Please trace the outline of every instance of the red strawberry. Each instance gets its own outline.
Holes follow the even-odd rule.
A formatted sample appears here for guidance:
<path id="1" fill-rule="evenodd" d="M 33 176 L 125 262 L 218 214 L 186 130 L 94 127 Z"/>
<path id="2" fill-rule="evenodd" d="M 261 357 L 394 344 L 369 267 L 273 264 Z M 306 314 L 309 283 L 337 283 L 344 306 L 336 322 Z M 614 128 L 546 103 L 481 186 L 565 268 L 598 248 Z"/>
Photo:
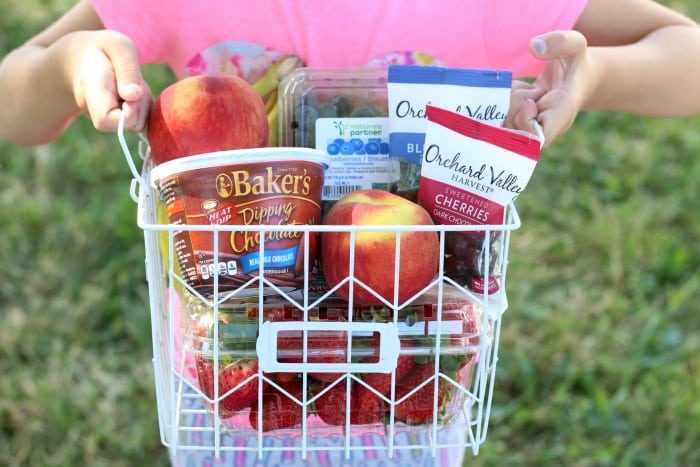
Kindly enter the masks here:
<path id="1" fill-rule="evenodd" d="M 288 304 L 281 304 L 277 306 L 267 306 L 263 313 L 264 319 L 271 322 L 284 321 L 292 321 L 299 322 L 299 330 L 282 331 L 278 333 L 277 348 L 279 362 L 287 363 L 303 363 L 303 335 L 302 331 L 304 316 L 302 310 Z M 347 355 L 347 331 L 314 330 L 308 332 L 307 343 L 307 362 L 312 363 L 346 363 Z M 308 318 L 310 322 L 327 321 L 346 321 L 347 310 L 341 307 L 326 309 L 314 309 L 309 311 Z M 331 382 L 343 375 L 340 373 L 309 373 L 317 379 L 326 382 Z M 257 319 L 258 313 L 255 307 L 252 312 L 250 310 L 248 316 Z M 290 375 L 280 377 L 290 379 Z M 314 236 L 310 236 L 311 241 Z"/>
<path id="2" fill-rule="evenodd" d="M 347 362 L 347 339 L 348 333 L 344 331 L 324 330 L 310 330 L 307 334 L 307 359 L 308 363 L 338 364 Z M 297 331 L 283 331 L 279 333 L 277 345 L 279 355 L 279 361 L 291 363 L 303 363 L 303 335 L 302 330 Z M 320 381 L 331 382 L 341 377 L 344 373 L 334 372 L 330 373 L 322 372 L 311 372 L 310 375 Z M 344 317 L 337 313 L 332 314 L 319 312 L 318 316 L 313 317 L 313 321 L 345 321 Z"/>
<path id="3" fill-rule="evenodd" d="M 409 373 L 397 383 L 396 392 L 396 401 L 401 399 L 414 389 L 430 379 L 430 381 L 402 402 L 396 405 L 395 412 L 395 418 L 409 424 L 422 424 L 432 422 L 433 418 L 434 392 L 435 387 L 433 377 L 435 373 L 435 367 L 434 363 L 429 363 L 425 364 L 416 364 L 411 372 Z M 446 396 L 446 389 L 444 381 L 441 377 L 438 382 L 438 388 L 437 401 L 438 411 L 442 411 Z"/>
<path id="4" fill-rule="evenodd" d="M 249 378 L 254 377 L 246 383 L 222 399 L 219 405 L 220 417 L 225 418 L 233 416 L 236 412 L 248 408 L 257 401 L 259 380 L 256 376 L 258 372 L 257 360 L 239 360 L 232 362 L 221 361 L 219 366 L 218 387 L 218 396 L 222 396 Z M 202 390 L 209 398 L 214 398 L 214 368 L 213 361 L 200 355 L 195 360 L 199 383 Z"/>
<path id="5" fill-rule="evenodd" d="M 351 409 L 350 419 L 352 425 L 365 424 L 374 424 L 380 422 L 387 412 L 386 404 L 377 394 L 360 384 L 353 382 L 351 388 Z M 346 409 L 347 391 L 345 382 L 341 382 L 333 386 L 317 399 L 315 405 L 318 416 L 327 424 L 335 426 L 343 426 L 346 422 Z M 320 385 L 315 393 L 319 393 L 326 388 Z"/>
<path id="6" fill-rule="evenodd" d="M 381 394 L 386 395 L 390 394 L 392 377 L 391 373 L 367 373 L 362 375 L 362 379 Z M 404 349 L 408 348 L 412 346 L 412 342 L 407 339 L 401 339 L 401 351 L 397 361 L 397 365 L 395 370 L 396 376 L 395 380 L 399 381 L 414 367 L 414 359 L 412 355 L 404 353 Z M 363 358 L 363 362 L 371 363 L 377 361 L 378 355 L 375 353 Z M 379 344 L 378 339 L 378 335 L 374 334 L 373 341 L 371 344 L 376 350 Z"/>
<path id="7" fill-rule="evenodd" d="M 442 305 L 440 344 L 441 351 L 440 366 L 441 371 L 451 374 L 464 367 L 471 359 L 480 342 L 481 332 L 481 310 L 468 298 L 456 293 L 445 293 Z M 439 316 L 439 311 L 435 299 L 428 297 L 428 304 L 409 307 L 404 311 L 405 315 L 398 318 L 409 325 L 415 348 L 436 349 L 437 331 L 436 322 Z M 434 362 L 434 353 L 430 352 L 415 358 L 417 364 Z"/>
<path id="8" fill-rule="evenodd" d="M 302 385 L 298 382 L 289 382 L 280 384 L 282 388 L 296 399 L 291 398 L 276 387 L 272 385 L 268 385 L 264 391 L 263 395 L 262 410 L 262 431 L 266 432 L 274 430 L 294 427 L 301 423 L 303 415 L 302 407 L 297 401 L 302 401 Z M 254 403 L 250 412 L 249 421 L 254 429 L 258 429 L 258 404 Z"/>
<path id="9" fill-rule="evenodd" d="M 317 415 L 326 423 L 333 426 L 340 426 L 345 425 L 346 419 L 346 396 L 347 394 L 345 382 L 340 382 L 329 389 L 315 401 L 315 407 Z M 317 395 L 327 387 L 320 384 L 313 392 Z"/>
<path id="10" fill-rule="evenodd" d="M 387 412 L 387 407 L 385 401 L 378 395 L 371 390 L 360 384 L 355 383 L 352 388 L 351 399 L 351 424 L 356 425 L 362 425 L 380 423 Z"/>
<path id="11" fill-rule="evenodd" d="M 343 364 L 347 362 L 347 332 L 343 331 L 319 331 L 314 333 L 310 333 L 308 340 L 308 361 L 311 363 L 338 364 Z M 311 372 L 309 375 L 323 382 L 333 382 L 339 378 L 344 374 L 337 372 L 333 373 L 317 372 Z"/>
<path id="12" fill-rule="evenodd" d="M 273 372 L 271 373 L 265 373 L 265 376 L 279 383 L 290 383 L 295 381 L 299 381 L 300 377 L 301 377 L 301 373 L 284 372 Z"/>
<path id="13" fill-rule="evenodd" d="M 298 308 L 288 304 L 280 304 L 273 306 L 265 306 L 263 313 L 263 317 L 264 321 L 278 322 L 279 321 L 292 321 L 301 320 L 303 316 L 302 312 Z M 249 312 L 249 316 L 257 320 L 257 311 L 253 312 L 254 313 Z"/>

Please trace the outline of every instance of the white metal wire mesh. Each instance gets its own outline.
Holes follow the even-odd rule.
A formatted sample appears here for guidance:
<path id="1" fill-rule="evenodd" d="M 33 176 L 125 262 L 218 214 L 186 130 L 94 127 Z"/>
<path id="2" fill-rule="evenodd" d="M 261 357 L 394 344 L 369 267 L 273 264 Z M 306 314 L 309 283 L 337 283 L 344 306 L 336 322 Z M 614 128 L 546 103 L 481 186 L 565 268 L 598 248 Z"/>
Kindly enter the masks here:
<path id="1" fill-rule="evenodd" d="M 320 449 L 350 451 L 372 447 L 390 452 L 406 449 L 426 449 L 434 455 L 437 449 L 449 447 L 470 448 L 475 455 L 486 438 L 494 388 L 502 316 L 507 307 L 506 278 L 510 233 L 521 225 L 514 206 L 507 207 L 503 224 L 484 226 L 362 226 L 300 225 L 290 226 L 170 225 L 158 213 L 158 192 L 149 182 L 151 165 L 146 158 L 142 173 L 137 173 L 120 130 L 120 139 L 134 176 L 130 194 L 138 204 L 137 223 L 144 233 L 151 318 L 156 391 L 161 439 L 174 455 L 183 450 L 207 450 L 215 457 L 226 451 L 254 451 L 262 456 L 265 451 L 294 450 L 304 453 Z M 429 286 L 404 303 L 385 301 L 383 308 L 389 311 L 394 331 L 382 339 L 387 342 L 399 335 L 401 313 L 427 296 L 431 297 L 437 312 L 431 332 L 434 344 L 422 350 L 432 355 L 433 373 L 412 392 L 399 397 L 394 379 L 389 393 L 381 396 L 389 410 L 381 423 L 357 426 L 346 416 L 344 425 L 331 426 L 318 419 L 315 407 L 320 397 L 336 384 L 346 388 L 346 415 L 351 413 L 351 385 L 362 384 L 358 365 L 349 356 L 346 364 L 334 368 L 341 375 L 321 392 L 311 393 L 304 378 L 302 396 L 290 394 L 260 365 L 250 379 L 225 394 L 219 394 L 217 381 L 222 376 L 215 370 L 213 394 L 202 390 L 194 361 L 198 351 L 188 336 L 189 304 L 209 310 L 213 315 L 212 338 L 217 344 L 224 331 L 219 325 L 220 317 L 226 314 L 230 303 L 245 302 L 262 310 L 270 304 L 270 295 L 301 313 L 299 330 L 309 330 L 310 315 L 332 297 L 333 289 L 319 296 L 309 293 L 310 278 L 307 274 L 300 289 L 291 291 L 274 285 L 265 275 L 261 260 L 259 274 L 235 290 L 220 290 L 215 277 L 213 294 L 205 297 L 191 288 L 178 272 L 174 239 L 175 231 L 212 231 L 215 255 L 218 250 L 218 232 L 240 230 L 262 233 L 282 230 L 304 232 L 306 271 L 311 271 L 308 243 L 311 232 L 349 231 L 352 236 L 365 231 L 392 231 L 397 233 L 397 256 L 401 254 L 401 233 L 421 230 L 438 232 L 441 252 L 445 252 L 445 239 L 448 232 L 484 232 L 484 245 L 495 245 L 495 250 L 484 248 L 484 276 L 497 275 L 499 290 L 476 293 L 451 279 L 445 272 L 444 260 L 440 260 L 438 274 Z M 303 415 L 298 426 L 265 433 L 260 422 L 255 429 L 249 423 L 249 410 L 233 417 L 223 413 L 222 402 L 252 380 L 258 383 L 258 414 L 262 413 L 263 387 L 275 386 L 301 408 Z M 443 338 L 450 334 L 442 324 L 447 295 L 468 300 L 479 313 L 479 327 L 471 342 L 469 362 L 456 373 L 444 372 L 440 362 L 456 350 L 463 353 L 464 347 L 451 347 Z M 431 419 L 418 425 L 410 425 L 395 419 L 397 406 L 426 385 L 432 385 L 433 410 Z M 305 377 L 317 367 L 308 362 L 305 340 L 303 362 L 267 370 L 300 372 Z M 363 335 L 367 323 L 353 323 L 353 317 L 346 323 L 335 324 L 351 334 Z M 219 345 L 213 345 L 209 355 L 216 369 L 223 358 Z M 262 362 L 262 352 L 275 345 L 258 337 L 256 358 Z M 439 398 L 443 386 L 448 386 L 451 403 L 443 405 Z M 351 288 L 365 286 L 353 275 L 352 265 L 347 279 Z M 294 441 L 281 446 L 269 441 L 282 435 Z M 448 435 L 450 428 L 458 427 L 463 436 L 456 440 Z M 260 311 L 258 318 L 259 330 L 270 326 Z M 320 438 L 341 440 L 333 444 L 310 442 Z M 348 315 L 352 316 L 355 308 L 351 300 L 347 305 Z M 395 272 L 395 291 L 399 285 L 400 271 Z M 364 442 L 359 446 L 353 441 L 361 436 Z M 260 255 L 265 254 L 263 240 Z M 398 352 L 393 348 L 394 362 Z"/>

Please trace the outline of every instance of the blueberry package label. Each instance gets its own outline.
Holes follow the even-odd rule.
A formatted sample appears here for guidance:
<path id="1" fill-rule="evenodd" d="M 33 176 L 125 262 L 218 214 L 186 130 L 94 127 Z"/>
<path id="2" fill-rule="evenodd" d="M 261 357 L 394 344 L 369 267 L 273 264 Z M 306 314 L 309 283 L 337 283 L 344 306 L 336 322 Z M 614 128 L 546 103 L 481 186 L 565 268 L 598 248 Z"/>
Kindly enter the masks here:
<path id="1" fill-rule="evenodd" d="M 494 126 L 503 126 L 510 103 L 510 89 L 512 85 L 512 72 L 506 71 L 396 65 L 391 65 L 388 71 L 388 98 L 390 129 L 390 150 L 392 156 L 417 165 L 421 164 L 425 136 L 426 116 L 425 106 L 429 104 L 447 109 Z"/>
<path id="2" fill-rule="evenodd" d="M 399 171 L 397 162 L 389 156 L 389 144 L 388 117 L 357 118 L 320 118 L 315 121 L 316 148 L 327 152 L 330 156 L 328 167 L 325 172 L 322 199 L 326 201 L 338 200 L 350 192 L 362 189 L 379 189 L 388 190 L 392 184 L 398 180 Z"/>

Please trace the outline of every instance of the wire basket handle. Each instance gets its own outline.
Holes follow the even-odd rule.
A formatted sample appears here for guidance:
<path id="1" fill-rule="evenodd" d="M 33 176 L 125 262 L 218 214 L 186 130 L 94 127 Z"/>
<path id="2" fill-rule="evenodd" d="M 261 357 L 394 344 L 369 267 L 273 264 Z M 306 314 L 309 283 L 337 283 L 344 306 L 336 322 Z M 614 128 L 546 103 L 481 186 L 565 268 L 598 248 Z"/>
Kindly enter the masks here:
<path id="1" fill-rule="evenodd" d="M 134 201 L 138 202 L 138 196 L 136 190 L 136 182 L 140 185 L 141 189 L 146 190 L 147 186 L 146 182 L 140 174 L 134 162 L 134 160 L 124 136 L 124 129 L 126 114 L 126 109 L 123 105 L 118 122 L 117 134 L 121 147 L 133 177 L 130 190 L 131 196 Z M 140 134 L 141 141 L 146 144 L 146 141 L 142 134 Z M 143 160 L 143 151 L 139 151 L 140 158 Z"/>
<path id="2" fill-rule="evenodd" d="M 544 147 L 545 143 L 545 137 L 542 129 L 540 124 L 539 123 L 536 119 L 532 119 L 533 127 L 540 141 L 540 149 Z"/>
<path id="3" fill-rule="evenodd" d="M 383 323 L 371 322 L 339 322 L 295 321 L 266 321 L 260 327 L 256 347 L 259 365 L 263 372 L 288 372 L 293 373 L 307 371 L 325 373 L 349 372 L 376 373 L 389 373 L 396 368 L 400 350 L 400 343 L 397 325 L 392 322 Z M 321 362 L 317 363 L 305 362 L 282 362 L 278 360 L 278 334 L 285 331 L 306 332 L 320 331 L 345 332 L 349 336 L 361 334 L 368 335 L 379 334 L 378 361 L 372 363 L 349 361 L 345 363 L 335 361 L 331 363 Z"/>

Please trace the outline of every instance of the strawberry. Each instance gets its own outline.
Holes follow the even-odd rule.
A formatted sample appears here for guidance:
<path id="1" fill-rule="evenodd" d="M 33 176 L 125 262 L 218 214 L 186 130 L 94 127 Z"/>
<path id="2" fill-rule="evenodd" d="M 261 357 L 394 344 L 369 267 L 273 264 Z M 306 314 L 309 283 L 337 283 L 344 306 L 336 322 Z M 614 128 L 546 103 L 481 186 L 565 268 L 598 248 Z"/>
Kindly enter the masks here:
<path id="1" fill-rule="evenodd" d="M 308 354 L 310 363 L 322 363 L 331 365 L 340 363 L 343 364 L 347 362 L 347 332 L 343 331 L 319 331 L 316 333 L 311 333 L 308 339 Z M 332 382 L 341 377 L 343 373 L 336 372 L 332 373 L 318 372 L 311 372 L 310 375 L 320 381 L 327 382 Z"/>
<path id="2" fill-rule="evenodd" d="M 351 397 L 351 424 L 356 425 L 367 425 L 381 422 L 387 411 L 387 407 L 383 399 L 371 390 L 360 384 L 355 383 L 352 388 Z"/>
<path id="3" fill-rule="evenodd" d="M 353 382 L 351 388 L 351 412 L 350 416 L 351 424 L 355 425 L 374 424 L 380 422 L 387 412 L 386 404 L 378 395 L 364 386 Z M 346 385 L 342 382 L 333 386 L 317 399 L 315 405 L 317 414 L 325 423 L 335 426 L 343 426 L 346 422 L 346 404 L 347 396 Z M 326 386 L 319 386 L 315 391 L 317 395 Z"/>
<path id="4" fill-rule="evenodd" d="M 298 381 L 301 377 L 301 373 L 283 372 L 273 372 L 271 373 L 265 373 L 264 375 L 269 378 L 278 383 L 290 383 L 294 381 Z"/>
<path id="5" fill-rule="evenodd" d="M 281 429 L 294 427 L 301 423 L 303 415 L 302 407 L 297 401 L 302 401 L 302 385 L 296 381 L 279 384 L 282 388 L 295 398 L 294 400 L 273 385 L 268 385 L 263 393 L 262 410 L 262 431 L 266 432 Z M 258 404 L 253 404 L 249 417 L 249 421 L 254 429 L 258 430 Z"/>
<path id="6" fill-rule="evenodd" d="M 312 363 L 321 363 L 328 364 L 347 363 L 347 341 L 348 335 L 347 331 L 316 330 L 307 332 L 307 362 Z M 280 354 L 279 361 L 293 363 L 303 363 L 303 332 L 299 331 L 283 331 L 278 334 L 277 348 Z M 342 310 L 320 310 L 308 319 L 315 321 L 346 321 Z M 337 372 L 328 373 L 324 372 L 311 372 L 310 375 L 322 382 L 333 382 L 344 374 Z"/>
<path id="7" fill-rule="evenodd" d="M 397 383 L 396 392 L 396 401 L 400 400 L 410 392 L 430 378 L 430 381 L 402 402 L 397 404 L 395 408 L 395 415 L 396 419 L 412 425 L 432 422 L 433 418 L 433 409 L 435 392 L 434 381 L 432 378 L 435 373 L 435 367 L 434 363 L 429 363 L 425 364 L 416 364 L 412 370 L 403 378 Z M 443 410 L 447 394 L 445 386 L 441 377 L 438 382 L 437 406 L 439 411 Z"/>
<path id="8" fill-rule="evenodd" d="M 476 347 L 480 344 L 481 330 L 481 310 L 467 298 L 459 294 L 451 294 L 446 292 L 442 302 L 440 345 L 440 370 L 450 374 L 464 367 L 472 359 Z M 437 342 L 437 329 L 436 325 L 439 315 L 439 310 L 433 299 L 428 298 L 428 304 L 407 307 L 399 317 L 399 321 L 405 324 L 405 333 L 410 334 L 413 340 L 414 347 L 428 350 L 427 353 L 416 355 L 415 360 L 417 364 L 434 363 L 434 352 Z"/>
<path id="9" fill-rule="evenodd" d="M 237 389 L 220 400 L 219 408 L 221 418 L 229 418 L 237 412 L 249 407 L 257 401 L 258 391 L 258 367 L 257 360 L 237 360 L 230 363 L 221 358 L 219 367 L 218 384 L 218 396 L 222 396 L 249 378 L 254 377 Z M 198 355 L 195 359 L 197 373 L 201 389 L 207 397 L 214 399 L 214 376 L 215 368 L 211 359 Z"/>
<path id="10" fill-rule="evenodd" d="M 370 385 L 378 392 L 383 395 L 390 395 L 392 377 L 391 373 L 367 373 L 362 376 L 363 381 Z M 407 339 L 401 339 L 401 349 L 400 354 L 397 360 L 397 365 L 395 371 L 396 376 L 395 380 L 399 381 L 414 367 L 414 359 L 412 355 L 404 353 L 403 349 L 408 348 L 412 346 L 412 342 Z M 362 361 L 368 363 L 376 362 L 378 357 L 377 352 L 363 358 Z M 379 343 L 377 334 L 372 336 L 371 348 L 377 349 Z"/>
<path id="11" fill-rule="evenodd" d="M 340 426 L 345 425 L 346 419 L 346 402 L 347 398 L 346 383 L 340 382 L 329 389 L 315 401 L 315 407 L 317 415 L 326 423 L 333 426 Z M 314 394 L 319 394 L 327 386 L 319 385 L 313 390 Z"/>

